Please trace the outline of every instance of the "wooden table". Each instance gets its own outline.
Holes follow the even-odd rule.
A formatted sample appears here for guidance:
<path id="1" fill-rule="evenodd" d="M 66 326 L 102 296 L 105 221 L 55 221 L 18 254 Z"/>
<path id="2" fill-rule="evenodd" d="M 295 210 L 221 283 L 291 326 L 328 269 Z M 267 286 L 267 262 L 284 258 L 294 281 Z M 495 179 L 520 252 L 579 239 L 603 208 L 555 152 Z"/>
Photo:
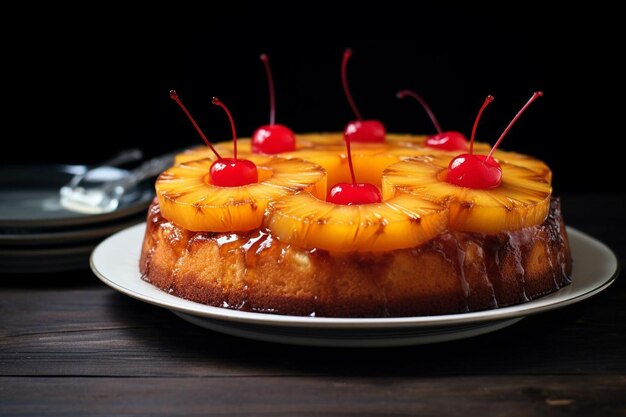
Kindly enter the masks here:
<path id="1" fill-rule="evenodd" d="M 504 330 L 471 339 L 434 345 L 387 349 L 336 349 L 293 347 L 244 340 L 200 329 L 177 318 L 171 312 L 131 299 L 104 286 L 88 270 L 73 274 L 50 276 L 3 276 L 0 284 L 0 416 L 44 415 L 161 416 L 182 415 L 355 416 L 444 415 L 489 416 L 601 416 L 626 415 L 626 282 L 620 278 L 608 291 L 568 308 L 528 318 Z M 564 211 L 567 223 L 603 240 L 617 253 L 622 263 L 626 260 L 625 195 L 581 195 L 564 197 Z"/>

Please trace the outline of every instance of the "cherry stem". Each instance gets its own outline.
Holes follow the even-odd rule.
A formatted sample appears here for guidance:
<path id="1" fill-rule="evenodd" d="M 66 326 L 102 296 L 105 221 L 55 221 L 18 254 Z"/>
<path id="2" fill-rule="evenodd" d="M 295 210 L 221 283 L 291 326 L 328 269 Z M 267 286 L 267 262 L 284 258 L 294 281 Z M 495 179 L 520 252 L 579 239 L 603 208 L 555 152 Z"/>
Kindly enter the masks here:
<path id="1" fill-rule="evenodd" d="M 442 129 L 438 121 L 435 116 L 430 107 L 423 98 L 413 91 L 411 90 L 400 90 L 396 95 L 397 99 L 402 99 L 407 96 L 411 97 L 418 101 L 422 106 L 427 113 L 431 120 L 438 133 L 440 134 L 442 133 Z"/>
<path id="2" fill-rule="evenodd" d="M 229 119 L 231 126 L 232 133 L 233 139 L 233 145 L 234 153 L 233 151 L 234 159 L 237 160 L 237 138 L 234 120 L 229 110 L 217 97 L 213 97 L 212 102 L 212 104 L 216 105 L 222 108 L 226 113 Z"/>
<path id="3" fill-rule="evenodd" d="M 175 101 L 184 112 L 189 119 L 196 130 L 208 147 L 211 149 L 218 159 L 222 158 L 209 141 L 192 116 L 180 99 L 176 91 L 174 90 L 170 90 L 170 98 Z"/>
<path id="4" fill-rule="evenodd" d="M 275 92 L 273 79 L 268 55 L 263 53 L 259 58 L 263 61 L 267 77 L 269 89 L 270 107 L 270 125 L 275 125 Z"/>
<path id="5" fill-rule="evenodd" d="M 494 98 L 492 95 L 488 95 L 485 100 L 480 109 L 478 113 L 473 126 L 470 140 L 469 153 L 470 155 L 473 154 L 473 147 L 475 139 L 475 135 L 479 121 L 485 108 L 492 102 L 493 102 Z"/>
<path id="6" fill-rule="evenodd" d="M 487 157 L 485 161 L 489 160 L 503 139 L 510 129 L 516 122 L 529 106 L 533 102 L 539 97 L 543 96 L 543 91 L 537 91 L 539 92 L 534 92 L 532 96 L 527 102 L 520 110 L 512 120 L 503 132 L 492 148 Z"/>
<path id="7" fill-rule="evenodd" d="M 352 182 L 355 187 L 357 185 L 353 164 L 351 154 L 351 146 L 349 137 L 346 136 L 345 139 L 347 151 L 348 160 L 350 173 L 351 174 Z"/>
<path id="8" fill-rule="evenodd" d="M 347 64 L 352 54 L 352 50 L 348 48 L 344 52 L 341 70 L 341 75 L 344 92 L 351 107 L 356 117 L 359 121 L 362 120 L 361 114 L 360 113 L 351 94 L 348 84 L 347 79 Z"/>

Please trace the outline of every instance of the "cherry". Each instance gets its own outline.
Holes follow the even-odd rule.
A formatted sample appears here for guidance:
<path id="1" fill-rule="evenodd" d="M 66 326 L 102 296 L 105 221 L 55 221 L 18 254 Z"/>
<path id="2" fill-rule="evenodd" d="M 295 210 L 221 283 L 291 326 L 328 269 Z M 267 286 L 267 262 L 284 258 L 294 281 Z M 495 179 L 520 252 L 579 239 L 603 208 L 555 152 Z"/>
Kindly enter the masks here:
<path id="1" fill-rule="evenodd" d="M 345 136 L 348 160 L 352 183 L 337 183 L 330 189 L 327 195 L 327 201 L 335 204 L 346 205 L 352 205 L 377 203 L 382 201 L 382 196 L 377 187 L 372 184 L 366 183 L 357 183 L 352 162 L 350 142 L 350 136 Z"/>
<path id="2" fill-rule="evenodd" d="M 345 138 L 355 142 L 369 142 L 373 143 L 378 142 L 384 142 L 385 140 L 386 131 L 384 125 L 380 122 L 376 120 L 359 120 L 355 121 L 352 121 L 347 124 L 344 130 L 344 136 Z"/>
<path id="3" fill-rule="evenodd" d="M 452 159 L 449 165 L 446 180 L 450 183 L 464 187 L 478 189 L 487 189 L 496 188 L 500 185 L 502 174 L 502 170 L 499 164 L 493 158 L 489 158 L 485 155 L 462 154 Z"/>
<path id="4" fill-rule="evenodd" d="M 355 205 L 362 204 L 377 203 L 382 200 L 381 194 L 377 187 L 368 183 L 358 183 L 354 184 L 350 183 L 339 183 L 332 187 L 328 194 L 327 199 L 330 202 L 334 204 L 345 205 Z"/>
<path id="5" fill-rule="evenodd" d="M 279 124 L 275 124 L 275 98 L 274 85 L 268 55 L 262 54 L 260 57 L 264 64 L 268 81 L 270 102 L 270 124 L 259 127 L 252 135 L 252 153 L 271 154 L 277 154 L 277 153 L 294 151 L 296 147 L 296 140 L 294 132 L 286 126 Z"/>
<path id="6" fill-rule="evenodd" d="M 473 154 L 473 144 L 477 125 L 483 111 L 488 104 L 493 101 L 493 96 L 488 96 L 480 109 L 474 124 L 470 144 L 470 153 L 460 155 L 451 160 L 449 165 L 446 180 L 453 184 L 463 187 L 478 189 L 489 189 L 498 187 L 500 185 L 502 176 L 502 169 L 498 162 L 493 158 L 493 154 L 505 136 L 521 115 L 529 106 L 533 102 L 544 94 L 540 91 L 534 93 L 524 106 L 520 110 L 508 125 L 494 145 L 488 155 L 477 155 Z"/>
<path id="7" fill-rule="evenodd" d="M 437 149 L 448 151 L 454 151 L 463 150 L 467 149 L 467 141 L 465 137 L 462 133 L 455 131 L 448 131 L 429 136 L 425 142 L 425 146 Z"/>
<path id="8" fill-rule="evenodd" d="M 258 178 L 257 166 L 250 160 L 230 158 L 222 158 L 215 161 L 210 168 L 211 183 L 218 186 L 225 187 L 235 187 L 242 186 L 257 182 Z"/>
<path id="9" fill-rule="evenodd" d="M 463 134 L 457 131 L 442 131 L 441 127 L 430 107 L 423 98 L 413 91 L 409 90 L 403 90 L 396 94 L 397 98 L 402 99 L 408 96 L 413 98 L 419 102 L 427 113 L 436 129 L 438 133 L 427 138 L 425 142 L 425 146 L 446 151 L 450 151 L 467 150 L 467 140 Z"/>
<path id="10" fill-rule="evenodd" d="M 233 138 L 233 145 L 234 149 L 233 158 L 220 158 L 213 163 L 210 169 L 211 180 L 214 185 L 225 187 L 234 187 L 247 185 L 258 181 L 258 174 L 256 166 L 252 161 L 241 159 L 237 159 L 237 137 L 233 117 L 228 109 L 217 97 L 213 97 L 212 103 L 222 108 L 226 113 L 230 121 Z"/>
<path id="11" fill-rule="evenodd" d="M 361 142 L 385 142 L 386 129 L 383 124 L 377 120 L 363 120 L 350 92 L 347 80 L 347 63 L 352 54 L 351 49 L 346 49 L 343 56 L 341 71 L 342 82 L 344 91 L 348 101 L 357 119 L 356 121 L 352 121 L 347 124 L 344 130 L 344 136 L 346 141 Z"/>
<path id="12" fill-rule="evenodd" d="M 215 162 L 211 165 L 210 172 L 211 183 L 218 186 L 229 187 L 241 186 L 257 182 L 258 176 L 256 166 L 250 161 L 237 159 L 236 133 L 234 123 L 231 115 L 227 108 L 216 98 L 213 98 L 213 103 L 222 107 L 226 112 L 230 120 L 233 134 L 234 152 L 234 158 L 222 158 L 209 141 L 181 100 L 175 90 L 170 90 L 170 96 L 179 106 L 184 112 L 189 119 L 196 130 L 206 144 L 213 152 L 217 158 Z"/>

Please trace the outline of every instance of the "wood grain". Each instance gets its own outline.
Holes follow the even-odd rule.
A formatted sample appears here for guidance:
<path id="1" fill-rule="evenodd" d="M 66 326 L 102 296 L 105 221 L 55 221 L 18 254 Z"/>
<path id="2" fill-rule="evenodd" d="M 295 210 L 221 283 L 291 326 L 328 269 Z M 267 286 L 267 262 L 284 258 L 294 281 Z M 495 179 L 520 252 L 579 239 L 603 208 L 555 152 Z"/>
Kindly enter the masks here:
<path id="1" fill-rule="evenodd" d="M 106 288 L 70 291 L 4 291 L 2 295 L 2 319 L 5 323 L 0 332 L 0 375 L 141 376 L 230 376 L 327 374 L 340 375 L 416 375 L 541 374 L 626 373 L 626 357 L 622 349 L 626 344 L 626 309 L 620 308 L 626 301 L 621 292 L 611 291 L 574 307 L 526 319 L 512 327 L 489 335 L 447 344 L 419 346 L 396 349 L 355 350 L 294 347 L 242 340 L 197 328 L 183 321 L 166 310 L 136 301 Z M 602 340 L 602 349 L 598 349 L 598 340 Z"/>
<path id="2" fill-rule="evenodd" d="M 481 337 L 437 345 L 381 349 L 339 349 L 294 347 L 243 340 L 194 327 L 168 311 L 129 298 L 99 284 L 89 272 L 81 272 L 64 279 L 63 275 L 14 277 L 0 276 L 0 416 L 71 415 L 134 415 L 313 416 L 415 415 L 426 416 L 465 415 L 488 416 L 626 416 L 626 281 L 619 279 L 610 289 L 596 297 L 564 309 L 524 319 L 512 327 Z M 592 234 L 612 247 L 623 265 L 626 260 L 625 196 L 583 196 L 563 198 L 567 223 Z"/>
<path id="3" fill-rule="evenodd" d="M 443 415 L 510 416 L 558 416 L 569 415 L 590 417 L 597 416 L 606 417 L 626 413 L 626 404 L 622 396 L 626 390 L 626 377 L 545 376 L 540 382 L 532 376 L 500 377 L 403 378 L 385 377 L 375 379 L 363 378 L 312 377 L 174 378 L 23 378 L 18 385 L 12 379 L 0 378 L 0 414 L 15 416 L 45 415 L 52 416 L 71 416 L 75 415 L 106 416 L 116 415 L 131 416 L 323 416 L 390 416 L 413 415 L 438 417 Z"/>

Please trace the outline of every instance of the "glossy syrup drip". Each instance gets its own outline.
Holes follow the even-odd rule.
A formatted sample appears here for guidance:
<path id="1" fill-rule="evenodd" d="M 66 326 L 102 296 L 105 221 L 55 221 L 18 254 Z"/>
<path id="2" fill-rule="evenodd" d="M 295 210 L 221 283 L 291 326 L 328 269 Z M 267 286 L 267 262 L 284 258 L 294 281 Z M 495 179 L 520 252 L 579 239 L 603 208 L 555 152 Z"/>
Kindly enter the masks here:
<path id="1" fill-rule="evenodd" d="M 487 236 L 485 242 L 488 249 L 486 259 L 486 264 L 487 272 L 491 279 L 494 289 L 497 302 L 500 307 L 520 303 L 526 298 L 522 295 L 523 291 L 520 287 L 519 278 L 518 274 L 511 275 L 511 270 L 518 271 L 517 265 L 518 261 L 517 257 L 513 256 L 513 260 L 516 265 L 512 268 L 510 262 L 511 258 L 510 254 L 517 249 L 510 243 L 508 235 Z"/>
<path id="2" fill-rule="evenodd" d="M 152 260 L 155 250 L 155 246 L 149 248 L 147 253 L 143 254 L 140 260 L 141 279 L 149 283 L 151 282 L 150 277 L 149 279 L 150 273 L 150 265 L 152 264 Z"/>
<path id="3" fill-rule="evenodd" d="M 247 241 L 240 246 L 245 255 L 244 256 L 246 267 L 253 267 L 257 265 L 257 262 L 262 253 L 266 250 L 271 250 L 273 241 L 272 236 L 268 233 L 262 230 L 259 230 L 249 236 Z"/>
<path id="4" fill-rule="evenodd" d="M 155 246 L 152 238 L 153 232 L 159 228 L 162 222 L 162 218 L 160 212 L 160 208 L 156 201 L 159 201 L 155 198 L 148 211 L 146 232 L 144 238 L 144 247 L 148 247 L 147 252 L 143 251 L 140 260 L 140 265 L 141 279 L 150 283 L 150 267 L 152 264 L 152 260 L 156 251 L 156 246 Z"/>
<path id="5" fill-rule="evenodd" d="M 152 233 L 160 221 L 160 209 L 155 198 L 148 211 L 147 221 L 148 225 L 145 233 L 143 246 L 148 248 L 147 252 L 143 250 L 140 260 L 141 279 L 147 282 L 150 282 L 150 268 L 156 247 L 152 241 Z"/>
<path id="6" fill-rule="evenodd" d="M 571 283 L 571 271 L 572 261 L 567 238 L 566 240 L 567 233 L 561 211 L 560 199 L 553 199 L 551 202 L 551 208 L 548 217 L 548 223 L 554 226 L 548 229 L 551 234 L 550 239 L 551 241 L 558 242 L 558 246 L 557 250 L 551 247 L 553 254 L 553 261 L 560 266 L 561 275 L 557 277 L 557 281 L 556 283 L 559 288 L 567 285 Z"/>
<path id="7" fill-rule="evenodd" d="M 557 276 L 557 272 L 555 268 L 554 267 L 553 259 L 554 257 L 552 248 L 549 246 L 545 249 L 547 249 L 547 259 L 550 266 L 550 270 L 552 271 L 552 279 L 553 283 L 556 288 L 560 288 L 559 281 L 558 283 Z"/>
<path id="8" fill-rule="evenodd" d="M 236 234 L 232 233 L 233 234 L 229 234 L 221 236 L 215 237 L 215 241 L 219 248 L 220 247 L 229 243 L 235 242 L 235 241 L 239 240 L 240 237 Z"/>
<path id="9" fill-rule="evenodd" d="M 480 272 L 480 283 L 486 290 L 490 299 L 490 303 L 488 304 L 488 308 L 498 308 L 499 306 L 495 291 L 495 289 L 487 270 L 485 259 L 484 251 L 481 245 L 482 243 L 482 239 L 480 239 L 480 244 L 476 242 L 474 240 L 474 244 L 476 244 L 476 249 L 479 253 L 479 257 L 482 261 L 479 268 Z"/>
<path id="10" fill-rule="evenodd" d="M 553 238 L 555 242 L 558 242 L 558 250 L 553 250 L 552 246 L 548 246 L 548 258 L 553 274 L 553 282 L 556 288 L 561 288 L 563 285 L 557 272 L 555 265 L 561 265 L 560 271 L 561 275 L 565 275 L 564 265 L 560 264 L 561 260 L 561 254 L 560 253 L 565 244 L 561 234 L 561 225 L 554 216 L 553 212 L 555 209 L 553 206 L 554 202 L 551 202 L 551 209 L 548 216 L 550 222 L 555 225 L 553 230 L 556 230 L 556 236 Z M 566 275 L 567 283 L 569 283 L 569 279 Z M 561 210 L 557 205 L 556 210 Z"/>
<path id="11" fill-rule="evenodd" d="M 462 310 L 466 312 L 470 310 L 468 300 L 471 294 L 471 290 L 465 276 L 465 270 L 464 266 L 465 252 L 460 248 L 458 240 L 448 233 L 443 233 L 440 238 L 434 241 L 432 247 L 441 254 L 441 255 L 453 269 L 455 272 L 456 277 L 458 277 L 460 290 L 458 293 L 461 303 L 463 303 Z"/>
<path id="12" fill-rule="evenodd" d="M 530 247 L 530 243 L 532 238 L 530 229 L 523 229 L 518 233 L 510 235 L 509 242 L 515 263 L 515 277 L 520 286 L 520 293 L 521 301 L 525 302 L 528 301 L 525 276 L 526 272 L 523 265 L 527 264 L 524 257 Z"/>
<path id="13" fill-rule="evenodd" d="M 226 300 L 222 302 L 222 306 L 233 309 L 266 313 L 278 313 L 278 311 L 269 307 L 262 307 L 250 302 L 249 292 L 255 287 L 257 278 L 254 272 L 260 258 L 265 252 L 273 250 L 273 239 L 271 235 L 262 229 L 249 232 L 231 233 L 226 235 L 212 234 L 209 238 L 217 245 L 221 259 L 228 259 L 230 264 L 239 264 L 241 267 L 235 270 L 239 271 L 243 271 L 244 276 L 240 278 L 244 283 L 239 300 Z M 284 257 L 283 253 L 280 257 Z"/>

